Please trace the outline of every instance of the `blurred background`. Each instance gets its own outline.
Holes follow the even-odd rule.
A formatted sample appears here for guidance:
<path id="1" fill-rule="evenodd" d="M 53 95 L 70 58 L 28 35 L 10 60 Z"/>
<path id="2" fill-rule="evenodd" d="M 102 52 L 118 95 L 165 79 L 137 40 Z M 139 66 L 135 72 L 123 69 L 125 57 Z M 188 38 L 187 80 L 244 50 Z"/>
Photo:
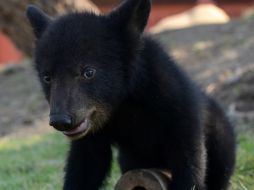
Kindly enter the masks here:
<path id="1" fill-rule="evenodd" d="M 254 190 L 254 80 L 254 0 L 153 0 L 153 7 L 148 26 L 146 31 L 158 39 L 177 62 L 184 67 L 191 76 L 207 93 L 216 98 L 221 102 L 236 127 L 237 135 L 237 164 L 234 176 L 231 181 L 231 190 Z M 48 107 L 41 92 L 33 67 L 33 58 L 34 38 L 29 24 L 25 16 L 25 8 L 27 4 L 32 3 L 37 5 L 50 15 L 60 15 L 72 10 L 92 10 L 98 13 L 108 12 L 122 0 L 0 0 L 0 156 L 0 189 L 6 190 L 37 189 L 42 190 L 61 189 L 65 157 L 68 149 L 68 141 L 48 126 Z M 119 176 L 118 164 L 114 160 L 111 176 L 105 183 L 104 190 L 111 190 Z"/>

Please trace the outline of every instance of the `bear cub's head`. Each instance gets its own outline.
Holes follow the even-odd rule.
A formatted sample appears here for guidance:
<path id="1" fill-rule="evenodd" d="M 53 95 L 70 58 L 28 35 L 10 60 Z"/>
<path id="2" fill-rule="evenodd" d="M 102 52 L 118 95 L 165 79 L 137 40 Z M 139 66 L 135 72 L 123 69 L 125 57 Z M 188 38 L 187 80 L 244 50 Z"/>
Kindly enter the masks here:
<path id="1" fill-rule="evenodd" d="M 31 5 L 27 9 L 27 15 L 34 31 L 36 38 L 35 65 L 45 96 L 49 103 L 50 107 L 50 125 L 62 132 L 71 139 L 78 139 L 84 136 L 88 133 L 98 130 L 109 118 L 111 114 L 121 102 L 128 92 L 128 88 L 131 78 L 131 60 L 135 57 L 142 42 L 142 33 L 146 25 L 149 16 L 151 5 L 150 0 L 127 0 L 107 15 L 96 15 L 92 13 L 72 13 L 56 18 L 52 18 L 36 7 Z"/>

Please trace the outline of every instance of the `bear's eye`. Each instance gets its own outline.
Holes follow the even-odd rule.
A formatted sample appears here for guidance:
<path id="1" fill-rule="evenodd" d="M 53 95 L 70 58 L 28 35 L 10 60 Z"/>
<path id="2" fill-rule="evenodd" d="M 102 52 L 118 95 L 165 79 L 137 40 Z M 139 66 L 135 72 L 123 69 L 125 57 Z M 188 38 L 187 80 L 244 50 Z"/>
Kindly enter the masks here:
<path id="1" fill-rule="evenodd" d="M 43 77 L 43 81 L 47 84 L 49 84 L 51 81 L 51 79 L 49 75 L 44 75 Z"/>
<path id="2" fill-rule="evenodd" d="M 82 75 L 85 79 L 91 79 L 95 76 L 96 70 L 94 68 L 88 67 L 84 69 Z"/>

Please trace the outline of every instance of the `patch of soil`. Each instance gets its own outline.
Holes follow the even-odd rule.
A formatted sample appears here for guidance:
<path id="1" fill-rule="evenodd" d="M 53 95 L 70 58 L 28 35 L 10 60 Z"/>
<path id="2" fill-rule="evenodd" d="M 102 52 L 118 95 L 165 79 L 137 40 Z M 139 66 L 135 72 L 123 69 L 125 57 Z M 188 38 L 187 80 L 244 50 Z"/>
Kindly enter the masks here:
<path id="1" fill-rule="evenodd" d="M 0 70 L 0 119 L 0 136 L 6 135 L 19 128 L 28 127 L 34 126 L 36 121 L 42 119 L 47 115 L 48 111 L 47 112 L 48 107 L 41 92 L 40 87 L 37 81 L 35 73 L 31 65 L 27 61 L 21 64 L 15 65 L 11 65 Z"/>
<path id="2" fill-rule="evenodd" d="M 241 126 L 241 128 L 238 127 L 238 130 L 250 131 L 254 132 L 253 126 L 254 122 L 254 69 L 252 69 L 243 73 L 243 74 L 233 81 L 230 81 L 226 83 L 218 85 L 211 94 L 216 97 L 224 106 L 228 108 L 228 113 L 238 126 Z"/>
<path id="3" fill-rule="evenodd" d="M 227 24 L 215 25 L 196 26 L 191 28 L 164 32 L 155 36 L 160 40 L 168 52 L 170 52 L 173 56 L 189 73 L 204 89 L 211 88 L 211 84 L 223 83 L 229 80 L 234 80 L 235 77 L 240 75 L 254 66 L 254 36 L 252 30 L 254 23 L 252 19 L 248 19 L 244 20 L 236 20 Z"/>
<path id="4" fill-rule="evenodd" d="M 254 36 L 252 30 L 254 26 L 253 17 L 251 18 L 235 20 L 226 24 L 197 26 L 190 28 L 164 32 L 155 36 L 155 38 L 159 39 L 168 52 L 176 59 L 178 63 L 184 67 L 192 78 L 207 92 L 219 100 L 228 111 L 229 114 L 238 125 L 242 127 L 248 125 L 248 128 L 254 131 L 251 125 L 254 124 L 254 85 Z"/>

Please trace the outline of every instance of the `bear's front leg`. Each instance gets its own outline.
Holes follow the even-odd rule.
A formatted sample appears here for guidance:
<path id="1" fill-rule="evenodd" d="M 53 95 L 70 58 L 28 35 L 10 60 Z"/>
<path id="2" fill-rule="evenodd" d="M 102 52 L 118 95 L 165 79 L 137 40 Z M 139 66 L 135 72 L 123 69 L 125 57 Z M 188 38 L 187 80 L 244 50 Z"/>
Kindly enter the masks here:
<path id="1" fill-rule="evenodd" d="M 197 141 L 194 145 L 195 140 L 192 141 L 180 147 L 178 143 L 178 149 L 179 147 L 181 151 L 176 150 L 173 155 L 172 153 L 173 160 L 171 168 L 173 178 L 171 186 L 172 190 L 206 190 L 205 182 L 206 164 L 206 157 L 204 145 L 204 142 L 198 143 Z"/>
<path id="2" fill-rule="evenodd" d="M 91 135 L 79 140 L 71 142 L 71 146 L 69 156 L 66 167 L 66 173 L 65 177 L 64 190 L 98 190 L 102 183 L 106 175 L 110 168 L 111 158 L 112 160 L 112 154 L 110 144 L 107 140 L 100 137 L 95 136 Z"/>
<path id="3" fill-rule="evenodd" d="M 201 177 L 199 180 L 198 176 L 192 176 L 196 174 L 193 174 L 193 172 L 196 172 L 194 168 L 188 168 L 188 167 L 181 170 L 184 172 L 176 172 L 172 181 L 171 188 L 173 190 L 206 190 L 206 188 L 204 182 L 204 178 L 202 179 Z"/>

